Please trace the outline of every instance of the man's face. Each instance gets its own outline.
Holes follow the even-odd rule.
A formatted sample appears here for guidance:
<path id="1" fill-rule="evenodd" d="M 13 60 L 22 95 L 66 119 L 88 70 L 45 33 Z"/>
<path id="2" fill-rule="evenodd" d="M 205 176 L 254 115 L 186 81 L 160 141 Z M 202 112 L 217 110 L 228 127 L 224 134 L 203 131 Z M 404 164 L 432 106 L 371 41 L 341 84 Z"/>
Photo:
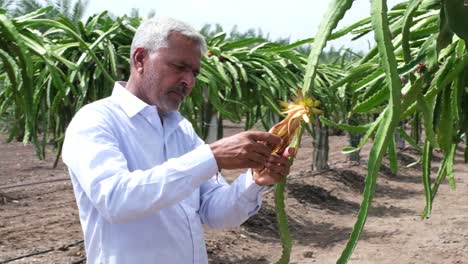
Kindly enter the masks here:
<path id="1" fill-rule="evenodd" d="M 167 48 L 161 48 L 157 51 L 148 55 L 150 57 L 145 62 L 142 80 L 143 80 L 142 91 L 147 103 L 157 106 L 159 112 L 165 113 L 178 110 L 181 103 L 191 92 L 200 69 L 201 52 L 198 44 L 187 38 L 177 33 L 173 33 L 169 36 Z"/>

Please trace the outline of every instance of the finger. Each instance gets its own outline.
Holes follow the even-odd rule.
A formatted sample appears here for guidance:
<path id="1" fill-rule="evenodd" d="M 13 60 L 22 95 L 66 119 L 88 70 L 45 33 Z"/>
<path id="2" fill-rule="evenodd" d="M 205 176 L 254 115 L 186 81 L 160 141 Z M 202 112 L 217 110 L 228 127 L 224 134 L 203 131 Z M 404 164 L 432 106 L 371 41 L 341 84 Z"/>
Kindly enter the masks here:
<path id="1" fill-rule="evenodd" d="M 286 166 L 282 164 L 270 163 L 268 161 L 265 165 L 265 168 L 269 169 L 271 172 L 276 173 L 280 173 L 286 170 Z"/>
<path id="2" fill-rule="evenodd" d="M 287 147 L 283 153 L 282 154 L 283 157 L 287 158 L 291 157 L 295 157 L 296 153 L 296 152 L 295 148 L 291 147 Z"/>
<path id="3" fill-rule="evenodd" d="M 289 174 L 289 167 L 282 164 L 275 164 L 267 163 L 266 165 L 265 163 L 265 168 L 266 168 L 272 172 L 270 173 L 276 174 L 285 175 Z"/>
<path id="4" fill-rule="evenodd" d="M 270 184 L 266 182 L 261 178 L 259 179 L 258 179 L 255 181 L 257 185 L 263 186 L 267 186 L 270 185 Z"/>
<path id="5" fill-rule="evenodd" d="M 267 162 L 278 164 L 280 164 L 284 165 L 288 164 L 288 159 L 286 157 L 275 155 L 270 155 L 268 158 Z"/>
<path id="6" fill-rule="evenodd" d="M 252 167 L 252 171 L 258 175 L 260 175 L 264 173 L 266 172 L 264 171 L 268 170 L 264 167 L 260 168 L 253 169 Z"/>
<path id="7" fill-rule="evenodd" d="M 269 184 L 277 183 L 277 182 L 281 181 L 282 178 L 286 176 L 284 175 L 280 175 L 282 174 L 270 172 L 269 176 L 270 180 L 271 183 Z"/>
<path id="8" fill-rule="evenodd" d="M 255 141 L 262 141 L 267 143 L 268 144 L 275 146 L 279 145 L 281 142 L 281 138 L 278 136 L 268 132 L 253 131 L 249 131 L 248 133 L 249 138 Z"/>
<path id="9" fill-rule="evenodd" d="M 259 169 L 260 172 L 265 168 L 264 163 L 259 163 L 254 161 L 248 160 L 245 161 L 245 166 L 242 166 L 242 168 L 248 168 L 255 169 Z"/>
<path id="10" fill-rule="evenodd" d="M 279 174 L 273 173 L 267 169 L 266 169 L 262 175 L 264 176 L 259 177 L 256 179 L 256 183 L 260 185 L 271 185 L 276 183 L 280 181 L 283 177 Z"/>
<path id="11" fill-rule="evenodd" d="M 257 178 L 256 182 L 258 185 L 263 186 L 269 186 L 274 184 L 280 181 L 272 178 L 268 178 L 262 177 L 258 179 Z"/>
<path id="12" fill-rule="evenodd" d="M 245 159 L 258 163 L 265 165 L 266 162 L 267 164 L 268 157 L 253 151 L 249 151 L 245 157 Z"/>
<path id="13" fill-rule="evenodd" d="M 255 142 L 251 146 L 252 153 L 253 152 L 257 153 L 268 158 L 271 154 L 272 150 L 273 149 L 268 146 L 264 144 Z"/>

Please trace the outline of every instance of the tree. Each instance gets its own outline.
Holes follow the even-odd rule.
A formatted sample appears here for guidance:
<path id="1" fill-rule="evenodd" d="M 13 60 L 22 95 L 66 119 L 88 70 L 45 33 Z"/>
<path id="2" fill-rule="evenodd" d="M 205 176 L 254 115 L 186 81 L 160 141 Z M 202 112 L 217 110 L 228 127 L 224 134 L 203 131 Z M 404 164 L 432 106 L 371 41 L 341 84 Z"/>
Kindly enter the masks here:
<path id="1" fill-rule="evenodd" d="M 2 9 L 9 10 L 13 4 L 14 2 L 14 0 L 0 0 L 0 9 Z"/>
<path id="2" fill-rule="evenodd" d="M 133 18 L 141 18 L 139 9 L 137 8 L 132 8 L 130 12 L 130 14 L 129 16 Z M 146 18 L 151 18 L 155 16 L 156 15 L 156 11 L 154 9 L 150 9 L 150 11 L 148 11 Z"/>
<path id="3" fill-rule="evenodd" d="M 426 202 L 422 217 L 426 218 L 430 215 L 432 204 L 441 182 L 446 178 L 453 189 L 455 185 L 453 166 L 456 150 L 465 139 L 468 132 L 468 51 L 467 47 L 468 37 L 468 8 L 464 0 L 438 1 L 412 0 L 397 5 L 388 13 L 385 0 L 371 0 L 372 16 L 340 31 L 349 32 L 354 30 L 360 34 L 373 31 L 376 37 L 377 45 L 353 67 L 358 70 L 349 72 L 339 83 L 350 86 L 357 99 L 353 104 L 353 113 L 372 113 L 377 117 L 367 125 L 333 124 L 344 129 L 365 133 L 356 150 L 361 148 L 371 137 L 373 141 L 369 157 L 368 171 L 361 205 L 353 231 L 345 249 L 337 263 L 346 263 L 350 257 L 362 232 L 374 194 L 379 170 L 385 154 L 388 158 L 392 172 L 396 172 L 398 167 L 394 133 L 398 131 L 416 150 L 421 152 L 421 163 Z M 325 40 L 332 38 L 331 32 L 353 1 L 335 1 L 329 12 L 318 35 L 322 41 L 311 53 L 306 74 L 306 83 L 312 81 L 315 74 L 307 74 L 316 70 L 319 51 L 323 48 Z M 424 144 L 422 148 L 398 126 L 400 122 L 414 115 L 419 113 L 423 120 L 425 136 Z M 431 180 L 431 167 L 432 153 L 434 149 L 439 149 L 444 155 L 435 180 Z M 468 161 L 468 149 L 465 145 L 465 162 Z M 403 76 L 409 82 L 402 82 Z"/>
<path id="4" fill-rule="evenodd" d="M 53 18 L 58 15 L 62 15 L 64 16 L 75 24 L 83 19 L 89 0 L 77 0 L 75 3 L 71 0 L 55 0 L 57 1 L 49 0 L 44 1 L 36 0 L 12 0 L 6 2 L 11 2 L 10 6 L 16 6 L 11 11 L 11 16 L 15 17 L 30 13 L 47 6 L 51 6 L 53 10 L 44 15 L 49 18 Z"/>

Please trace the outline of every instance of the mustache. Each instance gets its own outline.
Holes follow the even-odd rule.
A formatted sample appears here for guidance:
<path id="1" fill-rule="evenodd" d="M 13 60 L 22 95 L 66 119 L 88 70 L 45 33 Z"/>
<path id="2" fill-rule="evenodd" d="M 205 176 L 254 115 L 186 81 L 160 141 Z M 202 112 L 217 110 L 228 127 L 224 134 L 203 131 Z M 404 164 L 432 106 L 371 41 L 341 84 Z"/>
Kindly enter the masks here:
<path id="1" fill-rule="evenodd" d="M 188 87 L 185 85 L 181 85 L 179 86 L 174 88 L 173 91 L 183 94 L 185 96 L 187 96 L 188 91 Z"/>

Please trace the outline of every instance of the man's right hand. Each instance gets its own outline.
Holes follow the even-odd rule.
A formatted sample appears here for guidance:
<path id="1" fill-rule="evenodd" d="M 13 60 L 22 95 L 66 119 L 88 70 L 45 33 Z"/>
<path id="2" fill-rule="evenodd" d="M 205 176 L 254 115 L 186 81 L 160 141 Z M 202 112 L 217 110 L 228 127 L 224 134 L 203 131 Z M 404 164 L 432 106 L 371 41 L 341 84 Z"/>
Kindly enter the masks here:
<path id="1" fill-rule="evenodd" d="M 232 169 L 255 168 L 262 168 L 265 164 L 270 156 L 272 151 L 277 145 L 281 143 L 281 138 L 271 133 L 255 131 L 247 131 L 234 135 L 230 137 L 224 138 L 209 145 L 214 155 L 219 169 Z"/>

